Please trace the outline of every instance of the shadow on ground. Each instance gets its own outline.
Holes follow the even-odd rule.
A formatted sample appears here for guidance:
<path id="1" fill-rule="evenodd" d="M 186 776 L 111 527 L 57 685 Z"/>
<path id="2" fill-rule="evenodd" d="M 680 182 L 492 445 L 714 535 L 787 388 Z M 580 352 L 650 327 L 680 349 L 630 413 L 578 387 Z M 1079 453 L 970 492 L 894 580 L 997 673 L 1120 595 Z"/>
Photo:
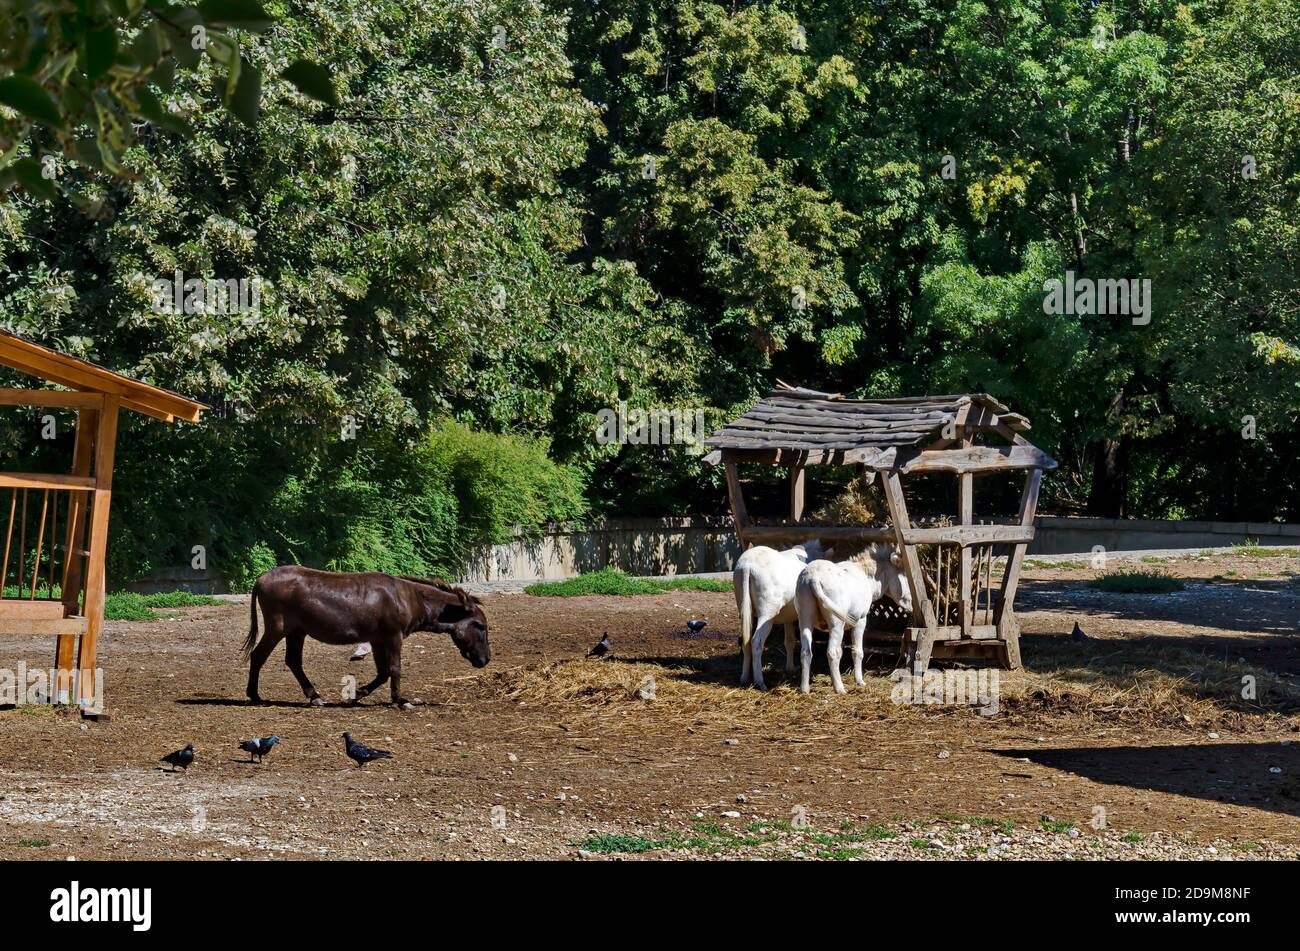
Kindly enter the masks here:
<path id="1" fill-rule="evenodd" d="M 1275 743 L 1206 743 L 1193 745 L 1013 749 L 991 751 L 1011 759 L 1021 759 L 1105 784 L 1168 793 L 1241 806 L 1248 806 L 1300 817 L 1300 744 Z"/>

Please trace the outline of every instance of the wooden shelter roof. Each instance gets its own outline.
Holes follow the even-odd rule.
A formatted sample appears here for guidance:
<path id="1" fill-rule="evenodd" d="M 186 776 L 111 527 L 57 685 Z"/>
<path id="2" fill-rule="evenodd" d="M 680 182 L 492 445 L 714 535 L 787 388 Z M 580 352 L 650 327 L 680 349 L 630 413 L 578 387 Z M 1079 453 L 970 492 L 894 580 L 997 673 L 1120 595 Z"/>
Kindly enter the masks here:
<path id="1" fill-rule="evenodd" d="M 704 443 L 712 452 L 704 458 L 709 462 L 756 462 L 781 465 L 828 463 L 860 463 L 872 468 L 934 468 L 936 458 L 919 458 L 960 451 L 967 457 L 960 464 L 954 457 L 939 467 L 959 472 L 995 468 L 1055 468 L 1055 461 L 1028 443 L 1021 434 L 1030 429 L 1029 421 L 986 393 L 850 401 L 836 394 L 783 385 L 772 391 L 740 417 L 717 430 Z M 975 447 L 947 449 L 959 427 L 967 434 L 982 430 L 995 431 L 1015 444 L 1007 447 Z"/>
<path id="2" fill-rule="evenodd" d="M 169 390 L 123 376 L 97 364 L 53 350 L 10 332 L 0 330 L 0 364 L 75 390 L 115 394 L 120 397 L 121 406 L 169 423 L 179 419 L 195 422 L 207 406 Z"/>

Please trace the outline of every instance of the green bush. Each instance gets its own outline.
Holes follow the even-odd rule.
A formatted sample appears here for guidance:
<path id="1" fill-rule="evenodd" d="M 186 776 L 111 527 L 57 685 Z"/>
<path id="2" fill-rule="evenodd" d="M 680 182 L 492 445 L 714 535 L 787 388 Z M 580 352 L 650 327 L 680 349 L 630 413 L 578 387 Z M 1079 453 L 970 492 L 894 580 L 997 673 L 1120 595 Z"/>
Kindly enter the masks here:
<path id="1" fill-rule="evenodd" d="M 1182 590 L 1184 586 L 1182 580 L 1162 572 L 1150 571 L 1127 571 L 1107 573 L 1090 582 L 1090 586 L 1096 589 L 1113 593 L 1169 593 Z"/>
<path id="2" fill-rule="evenodd" d="M 257 542 L 237 552 L 229 568 L 225 573 L 228 584 L 236 591 L 249 591 L 261 574 L 277 566 L 276 554 L 269 546 L 261 542 Z"/>
<path id="3" fill-rule="evenodd" d="M 426 576 L 456 576 L 466 565 L 474 547 L 511 540 L 515 526 L 534 532 L 547 522 L 579 519 L 586 515 L 584 475 L 578 469 L 551 461 L 546 441 L 530 437 L 479 432 L 455 421 L 441 421 L 412 443 L 395 436 L 375 439 L 365 446 L 343 443 L 327 458 L 286 479 L 265 505 L 262 517 L 267 537 L 278 539 L 274 544 L 258 541 L 234 553 L 225 575 L 235 590 L 247 590 L 261 572 L 282 563 L 297 563 L 340 571 L 375 571 Z"/>

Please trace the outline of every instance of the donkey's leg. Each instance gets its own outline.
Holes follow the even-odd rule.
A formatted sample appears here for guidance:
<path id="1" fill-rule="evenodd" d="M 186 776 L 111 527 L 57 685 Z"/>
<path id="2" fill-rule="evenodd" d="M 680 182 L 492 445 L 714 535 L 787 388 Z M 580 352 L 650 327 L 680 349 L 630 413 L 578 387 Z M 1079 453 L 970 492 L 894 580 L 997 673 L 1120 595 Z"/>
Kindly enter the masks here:
<path id="1" fill-rule="evenodd" d="M 797 668 L 795 657 L 799 648 L 799 636 L 797 622 L 785 622 L 784 627 L 784 643 L 786 658 L 784 671 L 789 674 L 793 674 Z"/>
<path id="2" fill-rule="evenodd" d="M 772 629 L 773 623 L 771 617 L 763 617 L 756 626 L 750 646 L 752 657 L 751 665 L 752 669 L 754 686 L 760 690 L 767 690 L 762 671 L 762 659 L 765 642 Z"/>
<path id="3" fill-rule="evenodd" d="M 401 695 L 400 684 L 401 674 L 402 640 L 400 634 L 396 636 L 394 645 L 387 651 L 388 657 L 388 664 L 392 701 L 397 706 L 404 709 L 411 709 L 414 705 Z"/>
<path id="4" fill-rule="evenodd" d="M 801 665 L 800 692 L 807 695 L 810 691 L 810 671 L 813 651 L 812 646 L 813 631 L 811 626 L 800 626 L 800 649 Z"/>
<path id="5" fill-rule="evenodd" d="M 285 636 L 283 618 L 279 616 L 269 616 L 263 611 L 264 628 L 262 638 L 251 653 L 246 695 L 252 703 L 260 703 L 259 684 L 260 671 L 274 649 Z"/>
<path id="6" fill-rule="evenodd" d="M 844 622 L 837 617 L 832 616 L 829 621 L 829 637 L 827 649 L 827 660 L 834 689 L 837 694 L 844 694 L 846 690 L 843 684 L 840 669 L 844 631 Z"/>
<path id="7" fill-rule="evenodd" d="M 314 686 L 305 673 L 302 662 L 303 650 L 306 637 L 305 632 L 299 630 L 287 636 L 286 645 L 286 664 L 297 680 L 306 697 L 313 706 L 323 706 L 324 702 Z"/>
<path id="8" fill-rule="evenodd" d="M 740 648 L 742 657 L 742 668 L 740 678 L 740 686 L 747 686 L 751 683 L 752 677 L 752 638 L 748 640 L 744 638 L 742 631 Z"/>
<path id="9" fill-rule="evenodd" d="M 386 644 L 372 641 L 373 657 L 376 667 L 377 675 L 375 679 L 356 693 L 355 700 L 359 701 L 387 682 L 390 676 L 390 670 L 388 660 L 388 649 Z"/>
<path id="10" fill-rule="evenodd" d="M 867 619 L 865 615 L 854 625 L 852 632 L 851 651 L 853 658 L 853 667 L 855 684 L 860 687 L 865 685 L 863 673 L 863 657 L 864 653 L 863 644 L 866 623 Z"/>

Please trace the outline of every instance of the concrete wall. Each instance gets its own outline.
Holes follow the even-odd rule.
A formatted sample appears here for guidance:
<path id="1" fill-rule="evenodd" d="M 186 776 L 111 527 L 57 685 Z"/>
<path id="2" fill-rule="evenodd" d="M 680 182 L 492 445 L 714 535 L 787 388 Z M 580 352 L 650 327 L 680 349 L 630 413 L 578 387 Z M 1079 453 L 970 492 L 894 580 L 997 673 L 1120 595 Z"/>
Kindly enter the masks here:
<path id="1" fill-rule="evenodd" d="M 561 526 L 541 538 L 499 545 L 481 554 L 464 580 L 475 581 L 559 579 L 609 566 L 640 575 L 729 571 L 740 550 L 728 518 L 610 520 L 590 526 Z M 1262 545 L 1300 546 L 1300 524 L 1099 519 L 1042 516 L 1035 520 L 1036 536 L 1028 551 L 1039 555 L 1089 553 L 1099 544 L 1109 551 L 1128 551 L 1225 547 L 1251 539 Z"/>
<path id="2" fill-rule="evenodd" d="M 494 546 L 476 557 L 462 580 L 476 582 L 506 580 L 556 580 L 612 566 L 634 575 L 654 575 L 729 571 L 740 550 L 729 518 L 609 519 L 589 525 L 560 525 L 538 538 L 521 537 L 513 543 Z"/>
<path id="3" fill-rule="evenodd" d="M 740 550 L 729 518 L 612 519 L 585 525 L 557 525 L 541 536 L 529 538 L 521 534 L 515 541 L 480 551 L 460 580 L 472 582 L 558 580 L 612 565 L 636 576 L 729 571 Z M 1109 551 L 1129 551 L 1226 547 L 1251 539 L 1262 545 L 1300 546 L 1300 524 L 1097 519 L 1042 516 L 1036 520 L 1036 536 L 1028 551 L 1040 555 L 1088 553 L 1099 544 Z M 214 573 L 193 571 L 187 567 L 159 573 L 130 587 L 138 591 L 185 590 L 200 592 L 224 590 Z"/>
<path id="4" fill-rule="evenodd" d="M 1142 520 L 1075 518 L 1045 516 L 1035 519 L 1036 535 L 1029 549 L 1030 554 L 1070 554 L 1090 551 L 1099 544 L 1109 551 L 1131 551 L 1173 549 L 1191 549 L 1233 546 L 1249 539 L 1265 546 L 1300 546 L 1300 525 L 1272 523 Z"/>

